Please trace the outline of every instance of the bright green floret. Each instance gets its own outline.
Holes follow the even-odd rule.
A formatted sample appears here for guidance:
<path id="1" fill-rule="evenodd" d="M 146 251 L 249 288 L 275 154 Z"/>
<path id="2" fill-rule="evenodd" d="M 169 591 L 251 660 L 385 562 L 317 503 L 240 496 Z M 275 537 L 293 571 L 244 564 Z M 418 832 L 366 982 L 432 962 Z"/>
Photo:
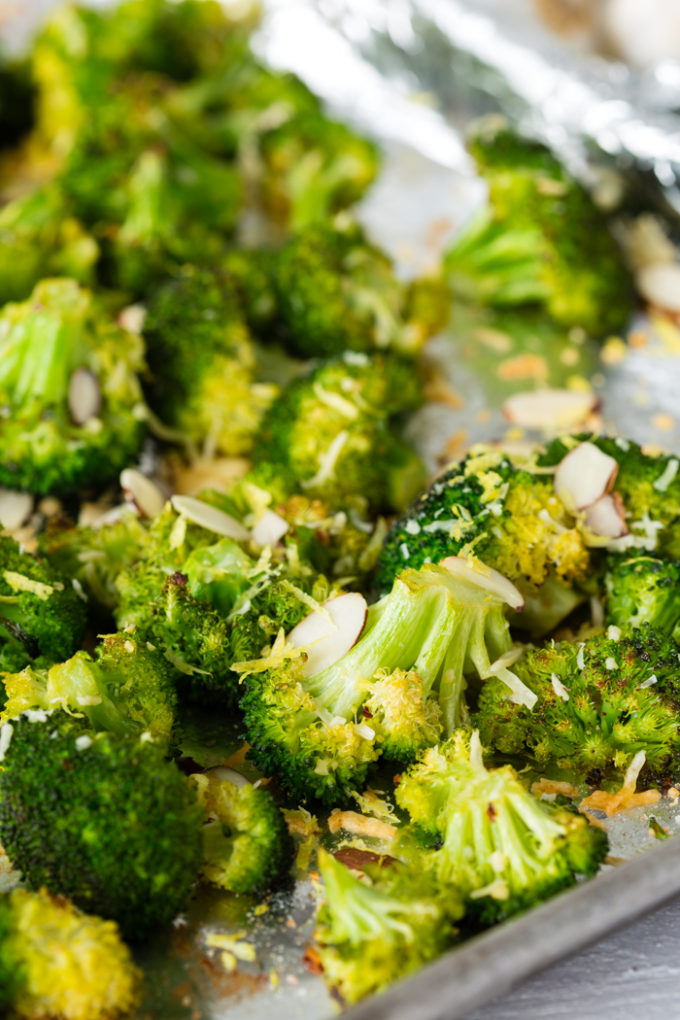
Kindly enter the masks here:
<path id="1" fill-rule="evenodd" d="M 81 913 L 63 898 L 54 898 L 46 893 L 17 888 L 0 896 L 0 1008 L 14 1017 L 30 1020 L 46 1016 L 62 1020 L 110 1020 L 127 1015 L 139 1004 L 142 978 L 114 923 Z"/>
<path id="2" fill-rule="evenodd" d="M 453 293 L 466 300 L 493 305 L 541 305 L 563 326 L 580 326 L 596 337 L 624 329 L 632 311 L 633 291 L 631 275 L 602 215 L 589 195 L 542 144 L 518 137 L 504 121 L 496 117 L 481 121 L 474 129 L 467 143 L 479 171 L 489 185 L 489 203 L 473 220 L 445 255 L 445 268 Z"/>
<path id="3" fill-rule="evenodd" d="M 38 659 L 41 665 L 60 661 L 72 654 L 80 646 L 85 630 L 85 607 L 67 577 L 42 560 L 23 552 L 15 541 L 7 536 L 0 536 L 0 670 L 17 671 Z"/>
<path id="4" fill-rule="evenodd" d="M 607 634 L 591 636 L 582 642 L 561 641 L 528 651 L 513 669 L 538 697 L 533 711 L 509 703 L 502 688 L 493 680 L 483 688 L 475 721 L 485 744 L 504 753 L 527 755 L 542 767 L 552 764 L 584 776 L 594 769 L 625 769 L 637 753 L 644 750 L 648 768 L 653 774 L 678 776 L 680 688 L 678 666 L 680 650 L 671 638 L 645 624 L 627 634 L 610 628 Z"/>
<path id="5" fill-rule="evenodd" d="M 622 628 L 629 627 L 637 628 L 647 623 L 672 636 L 676 641 L 680 640 L 680 566 L 678 562 L 641 555 L 610 561 L 605 578 L 606 593 L 605 622 Z"/>
<path id="6" fill-rule="evenodd" d="M 238 786 L 214 772 L 192 775 L 200 802 L 206 814 L 206 821 L 203 827 L 203 864 L 201 873 L 204 879 L 220 888 L 236 893 L 260 895 L 284 881 L 291 869 L 293 858 L 293 843 L 282 813 L 268 790 L 248 783 Z"/>
<path id="7" fill-rule="evenodd" d="M 318 915 L 315 940 L 326 983 L 348 1005 L 368 995 L 378 993 L 440 955 L 456 941 L 457 930 L 454 926 L 464 913 L 460 897 L 454 889 L 447 890 L 445 897 L 425 874 L 401 867 L 371 868 L 360 878 L 321 848 L 318 855 L 319 868 L 323 884 L 323 898 Z"/>
<path id="8" fill-rule="evenodd" d="M 361 497 L 374 509 L 400 508 L 407 504 L 423 483 L 424 473 L 420 460 L 400 435 L 400 421 L 405 414 L 416 409 L 421 401 L 418 383 L 411 364 L 379 355 L 372 359 L 361 353 L 349 353 L 344 356 L 321 364 L 308 375 L 289 384 L 271 407 L 263 421 L 252 455 L 256 468 L 267 463 L 286 480 L 291 493 L 297 489 L 339 507 L 354 497 Z"/>
<path id="9" fill-rule="evenodd" d="M 29 887 L 67 896 L 82 909 L 117 921 L 126 937 L 140 940 L 154 926 L 168 922 L 184 907 L 200 867 L 202 811 L 185 777 L 152 741 L 89 731 L 82 721 L 60 711 L 27 713 L 5 724 L 4 741 L 9 740 L 0 774 L 0 840 L 14 867 L 21 871 Z"/>
<path id="10" fill-rule="evenodd" d="M 464 896 L 469 915 L 480 925 L 488 925 L 531 907 L 575 882 L 578 876 L 595 874 L 607 853 L 607 838 L 602 830 L 590 827 L 585 817 L 570 809 L 538 800 L 523 786 L 516 772 L 509 766 L 488 770 L 484 763 L 478 733 L 459 731 L 446 743 L 426 751 L 419 762 L 402 775 L 396 794 L 398 806 L 408 811 L 413 824 L 442 842 L 440 847 L 426 855 L 427 865 L 445 887 L 451 882 Z"/>
<path id="11" fill-rule="evenodd" d="M 41 493 L 70 493 L 111 481 L 136 454 L 142 442 L 145 410 L 137 374 L 144 367 L 141 340 L 116 325 L 88 292 L 71 279 L 53 279 L 40 282 L 26 303 L 6 305 L 0 317 L 0 401 L 4 414 L 0 484 Z"/>
<path id="12" fill-rule="evenodd" d="M 512 649 L 502 596 L 489 590 L 478 573 L 455 577 L 445 568 L 432 566 L 402 572 L 389 595 L 369 608 L 363 631 L 353 648 L 331 665 L 311 675 L 306 669 L 307 653 L 278 639 L 268 657 L 236 666 L 246 679 L 242 703 L 251 757 L 266 775 L 276 775 L 283 785 L 298 796 L 336 804 L 364 782 L 368 766 L 383 753 L 409 762 L 424 748 L 468 718 L 464 695 L 467 677 L 483 680 L 498 675 L 517 700 L 532 699 L 501 658 Z"/>

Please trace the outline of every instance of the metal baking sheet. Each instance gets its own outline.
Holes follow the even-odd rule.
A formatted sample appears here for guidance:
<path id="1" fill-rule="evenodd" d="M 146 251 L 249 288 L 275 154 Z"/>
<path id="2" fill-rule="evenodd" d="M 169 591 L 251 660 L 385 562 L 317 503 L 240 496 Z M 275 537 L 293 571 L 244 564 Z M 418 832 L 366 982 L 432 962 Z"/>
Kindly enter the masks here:
<path id="1" fill-rule="evenodd" d="M 511 54 L 569 81 L 576 97 L 587 87 L 596 100 L 606 102 L 610 83 L 625 76 L 629 112 L 652 119 L 658 133 L 677 125 L 660 98 L 652 110 L 653 72 L 641 78 L 561 48 L 532 22 L 526 0 L 483 0 L 476 6 L 452 0 L 267 0 L 255 47 L 273 65 L 295 71 L 326 100 L 331 110 L 380 140 L 385 153 L 382 175 L 360 208 L 360 216 L 374 238 L 391 252 L 404 276 L 414 275 L 436 262 L 443 247 L 485 196 L 461 144 L 460 127 L 471 117 L 497 104 L 538 120 L 546 106 L 533 101 L 526 74 L 507 82 Z M 302 879 L 291 891 L 274 895 L 265 914 L 256 915 L 250 904 L 208 888 L 199 889 L 185 917 L 138 952 L 147 973 L 147 996 L 137 1020 L 255 1020 L 275 1013 L 279 1020 L 324 1020 L 338 1012 L 320 979 L 307 972 L 301 959 L 312 933 L 315 898 L 311 882 Z M 596 879 L 455 949 L 415 976 L 347 1013 L 358 1020 L 452 1020 L 504 991 L 533 972 L 680 893 L 680 856 L 674 838 L 660 845 L 650 836 L 647 813 L 639 808 L 608 823 L 614 855 L 628 862 L 605 870 Z M 602 401 L 602 424 L 640 441 L 680 450 L 677 392 L 680 385 L 680 335 L 658 334 L 643 318 L 634 325 L 646 336 L 645 346 L 625 349 L 575 343 L 568 357 L 556 351 L 545 359 L 549 383 L 564 386 L 576 374 L 590 377 Z M 532 388 L 536 380 L 501 381 L 499 363 L 521 351 L 470 350 L 461 339 L 455 307 L 450 328 L 430 345 L 429 358 L 459 398 L 459 406 L 428 404 L 411 422 L 411 433 L 432 471 L 439 466 L 444 448 L 502 436 L 506 428 L 498 407 L 512 391 Z M 256 960 L 229 973 L 207 941 L 213 933 L 243 935 L 255 948 Z M 3 29 L 16 42 L 51 4 L 52 0 L 25 0 Z M 678 831 L 680 814 L 674 803 L 665 800 L 652 811 L 673 837 Z M 675 181 L 672 173 L 662 182 L 652 161 L 644 167 L 672 207 Z M 585 167 L 583 147 L 567 146 L 572 163 Z M 490 44 L 500 31 L 505 43 L 499 51 Z M 472 55 L 456 69 L 454 58 L 464 52 Z"/>

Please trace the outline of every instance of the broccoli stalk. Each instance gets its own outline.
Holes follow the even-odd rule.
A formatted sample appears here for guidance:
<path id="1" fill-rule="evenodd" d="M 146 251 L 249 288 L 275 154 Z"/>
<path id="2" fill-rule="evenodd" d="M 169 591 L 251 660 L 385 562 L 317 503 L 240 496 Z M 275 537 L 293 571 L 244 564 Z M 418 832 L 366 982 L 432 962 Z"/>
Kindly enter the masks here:
<path id="1" fill-rule="evenodd" d="M 441 847 L 429 853 L 425 860 L 444 887 L 453 884 L 464 896 L 469 914 L 479 925 L 489 925 L 533 905 L 574 883 L 578 875 L 594 875 L 607 852 L 607 837 L 600 829 L 591 828 L 585 818 L 572 810 L 537 800 L 527 791 L 510 765 L 495 769 L 485 768 L 478 732 L 459 731 L 441 747 L 427 749 L 420 760 L 401 777 L 396 795 L 398 805 L 409 812 L 412 822 L 429 836 L 441 841 Z"/>

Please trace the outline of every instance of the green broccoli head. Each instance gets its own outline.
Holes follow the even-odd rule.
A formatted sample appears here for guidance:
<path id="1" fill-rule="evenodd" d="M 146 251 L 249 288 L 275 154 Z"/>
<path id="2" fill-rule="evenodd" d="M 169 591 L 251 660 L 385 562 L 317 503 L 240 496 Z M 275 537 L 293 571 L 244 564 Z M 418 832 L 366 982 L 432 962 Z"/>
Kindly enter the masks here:
<path id="1" fill-rule="evenodd" d="M 3 428 L 3 455 L 0 465 L 0 485 L 43 493 L 71 493 L 110 481 L 136 454 L 142 442 L 145 410 L 137 374 L 144 367 L 141 340 L 116 325 L 88 292 L 71 279 L 52 279 L 39 283 L 26 303 L 6 305 L 0 317 L 0 400 L 6 416 Z"/>
<path id="2" fill-rule="evenodd" d="M 47 664 L 65 659 L 79 647 L 85 632 L 85 607 L 73 586 L 67 577 L 42 560 L 25 553 L 12 538 L 0 535 L 0 670 L 18 671 L 35 659 Z"/>
<path id="3" fill-rule="evenodd" d="M 440 955 L 455 942 L 457 934 L 455 924 L 463 914 L 461 899 L 453 888 L 444 896 L 425 873 L 403 867 L 368 868 L 360 877 L 321 848 L 318 855 L 323 897 L 318 914 L 315 941 L 325 981 L 342 1001 L 350 1005 L 370 994 L 378 993 Z"/>
<path id="4" fill-rule="evenodd" d="M 500 676 L 515 700 L 532 702 L 532 695 L 508 668 L 504 657 L 513 650 L 504 613 L 505 597 L 486 583 L 491 572 L 466 568 L 456 576 L 443 567 L 428 566 L 403 572 L 395 582 L 392 592 L 367 610 L 366 622 L 355 645 L 334 662 L 314 671 L 314 661 L 307 665 L 313 645 L 296 647 L 279 636 L 269 654 L 259 661 L 234 665 L 244 677 L 245 691 L 241 702 L 252 759 L 265 774 L 276 774 L 285 787 L 301 798 L 313 798 L 333 805 L 363 783 L 368 765 L 382 753 L 403 762 L 411 759 L 430 742 L 468 718 L 464 695 L 467 679 Z M 325 620 L 339 610 L 342 600 L 358 599 L 357 595 L 343 595 L 315 611 Z"/>
<path id="5" fill-rule="evenodd" d="M 51 712 L 31 711 L 3 725 L 4 760 L 0 780 L 0 839 L 14 867 L 20 870 L 28 887 L 67 896 L 82 909 L 117 921 L 126 937 L 139 940 L 154 926 L 169 921 L 184 907 L 200 867 L 202 811 L 185 777 L 152 741 L 89 731 L 82 721 L 62 711 Z"/>
<path id="6" fill-rule="evenodd" d="M 605 623 L 622 627 L 639 627 L 646 623 L 672 636 L 676 641 L 680 640 L 680 600 L 677 595 L 680 588 L 680 564 L 676 561 L 664 560 L 648 556 L 642 555 L 622 558 L 611 558 L 605 575 L 606 599 Z"/>
<path id="7" fill-rule="evenodd" d="M 53 1016 L 65 1020 L 109 1020 L 128 1014 L 139 1003 L 142 975 L 136 967 L 114 923 L 83 914 L 62 897 L 56 898 L 43 891 L 35 892 L 17 888 L 0 897 L 0 1000 L 11 1015 L 28 1020 L 40 1016 Z"/>
<path id="8" fill-rule="evenodd" d="M 426 339 L 441 325 L 443 298 L 437 299 L 434 284 L 430 284 L 429 300 L 413 286 L 409 287 L 398 279 L 388 256 L 368 240 L 360 226 L 348 218 L 338 216 L 333 222 L 312 224 L 289 240 L 272 260 L 272 279 L 276 294 L 277 326 L 288 348 L 300 357 L 330 357 L 351 349 L 363 351 L 393 349 L 403 353 L 417 353 Z"/>
<path id="9" fill-rule="evenodd" d="M 290 481 L 291 494 L 294 478 L 305 494 L 339 506 L 355 497 L 362 497 L 374 509 L 398 508 L 406 504 L 423 483 L 423 469 L 419 459 L 399 435 L 399 417 L 417 407 L 421 399 L 417 380 L 409 363 L 379 355 L 372 359 L 361 353 L 348 353 L 342 357 L 321 364 L 308 375 L 289 384 L 264 417 L 252 454 L 255 467 L 268 463 Z"/>
<path id="10" fill-rule="evenodd" d="M 284 881 L 290 871 L 293 860 L 293 842 L 281 811 L 267 789 L 247 783 L 238 786 L 219 775 L 219 769 L 191 776 L 207 819 L 203 827 L 203 877 L 216 886 L 236 893 L 260 895 Z"/>
<path id="11" fill-rule="evenodd" d="M 7 700 L 1 718 L 5 720 L 18 716 L 27 709 L 51 709 L 57 706 L 86 718 L 93 729 L 109 731 L 117 735 L 147 734 L 160 746 L 167 747 L 171 742 L 175 722 L 176 700 L 173 670 L 160 653 L 126 633 L 116 633 L 103 638 L 102 644 L 98 646 L 95 659 L 82 650 L 71 658 L 48 669 L 27 668 L 16 674 L 5 673 L 3 679 Z"/>
<path id="12" fill-rule="evenodd" d="M 576 588 L 587 576 L 591 556 L 576 521 L 556 495 L 550 475 L 535 469 L 530 465 L 516 466 L 498 450 L 479 445 L 460 463 L 438 477 L 426 492 L 392 525 L 378 560 L 376 583 L 381 591 L 387 590 L 396 574 L 405 567 L 417 568 L 428 562 L 436 563 L 451 555 L 475 556 L 513 581 L 527 597 L 527 604 L 518 625 L 539 631 L 551 629 L 584 598 Z"/>
<path id="13" fill-rule="evenodd" d="M 482 689 L 475 721 L 485 743 L 505 753 L 527 755 L 543 767 L 549 762 L 585 776 L 592 768 L 624 770 L 638 751 L 645 750 L 648 772 L 663 776 L 667 771 L 677 775 L 677 758 L 680 745 L 677 722 L 680 694 L 678 686 L 678 647 L 672 639 L 644 624 L 625 635 L 616 627 L 578 643 L 567 641 L 554 642 L 543 648 L 530 649 L 513 668 L 538 697 L 533 711 L 510 704 L 498 684 L 493 680 Z"/>
<path id="14" fill-rule="evenodd" d="M 255 353 L 241 312 L 239 295 L 231 279 L 225 272 L 216 269 L 185 267 L 174 279 L 162 285 L 151 298 L 144 328 L 151 379 L 148 390 L 150 404 L 162 418 L 196 444 L 205 445 L 209 451 L 230 455 L 248 452 L 261 421 L 275 394 L 275 386 L 257 382 Z"/>
<path id="15" fill-rule="evenodd" d="M 597 337 L 623 329 L 632 311 L 633 291 L 631 275 L 601 213 L 587 193 L 543 145 L 518 137 L 505 122 L 496 117 L 483 120 L 474 128 L 468 144 L 479 171 L 489 184 L 489 205 L 479 213 L 446 254 L 445 267 L 453 292 L 462 298 L 493 305 L 541 304 L 559 324 L 581 327 Z"/>
<path id="16" fill-rule="evenodd" d="M 478 732 L 457 731 L 445 744 L 426 750 L 421 759 L 402 776 L 396 791 L 397 804 L 409 813 L 413 824 L 441 841 L 441 846 L 426 857 L 427 865 L 444 885 L 454 884 L 464 896 L 469 917 L 478 925 L 486 926 L 524 910 L 575 883 L 577 876 L 595 874 L 608 851 L 607 837 L 602 830 L 590 827 L 585 817 L 567 808 L 537 800 L 527 791 L 510 765 L 495 769 L 486 769 Z"/>

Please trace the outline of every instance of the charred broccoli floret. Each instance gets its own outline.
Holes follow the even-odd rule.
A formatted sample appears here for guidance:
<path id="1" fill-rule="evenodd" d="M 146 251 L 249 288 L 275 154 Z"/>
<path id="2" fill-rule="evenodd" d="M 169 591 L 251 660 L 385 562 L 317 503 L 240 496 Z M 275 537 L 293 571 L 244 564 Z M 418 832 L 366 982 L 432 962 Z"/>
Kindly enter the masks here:
<path id="1" fill-rule="evenodd" d="M 475 556 L 513 581 L 526 597 L 525 609 L 515 622 L 520 626 L 540 632 L 550 630 L 584 598 L 578 587 L 589 571 L 590 553 L 575 520 L 555 493 L 552 476 L 530 466 L 516 466 L 499 451 L 480 446 L 473 449 L 463 461 L 438 477 L 428 490 L 394 523 L 386 539 L 378 562 L 376 582 L 380 590 L 387 590 L 397 572 L 407 566 L 417 568 L 427 562 L 438 562 L 450 555 Z"/>
<path id="2" fill-rule="evenodd" d="M 86 717 L 92 728 L 122 735 L 146 733 L 160 746 L 167 747 L 171 741 L 175 721 L 176 699 L 173 671 L 160 653 L 127 634 L 119 633 L 104 637 L 94 659 L 82 650 L 66 661 L 43 671 L 28 667 L 20 673 L 5 674 L 3 679 L 7 700 L 1 718 L 6 721 L 28 709 L 51 709 L 58 707 Z"/>
<path id="3" fill-rule="evenodd" d="M 203 445 L 211 452 L 233 455 L 248 452 L 261 421 L 277 391 L 275 385 L 256 382 L 256 356 L 241 311 L 239 295 L 228 274 L 216 269 L 185 267 L 177 277 L 161 286 L 151 298 L 144 328 L 151 379 L 147 390 L 151 406 L 167 422 L 197 444 Z"/>
<path id="4" fill-rule="evenodd" d="M 680 687 L 678 683 L 678 647 L 672 639 L 645 624 L 625 635 L 616 626 L 581 642 L 561 641 L 528 651 L 513 669 L 538 698 L 532 711 L 509 703 L 498 682 L 491 680 L 482 690 L 475 720 L 485 744 L 504 753 L 526 755 L 542 766 L 551 763 L 585 776 L 594 768 L 624 770 L 636 753 L 644 749 L 649 772 L 662 776 L 667 771 L 678 775 Z"/>
<path id="5" fill-rule="evenodd" d="M 202 876 L 216 886 L 236 893 L 261 894 L 283 881 L 290 871 L 293 859 L 293 843 L 282 813 L 268 790 L 245 783 L 240 786 L 221 776 L 218 769 L 191 777 L 196 787 L 198 798 L 206 814 L 206 822 L 203 827 L 203 855 Z"/>
<path id="6" fill-rule="evenodd" d="M 361 878 L 321 848 L 318 854 L 319 869 L 323 885 L 323 897 L 318 914 L 315 941 L 325 981 L 345 1003 L 351 1004 L 370 994 L 378 993 L 440 955 L 455 942 L 457 931 L 455 924 L 463 915 L 462 901 L 453 887 L 444 896 L 426 874 L 401 867 L 367 867 Z"/>
<path id="7" fill-rule="evenodd" d="M 8 536 L 0 536 L 0 671 L 20 670 L 34 660 L 49 664 L 60 661 L 70 655 L 80 646 L 85 630 L 85 608 L 67 577 L 43 561 L 21 551 L 19 545 Z"/>
<path id="8" fill-rule="evenodd" d="M 267 463 L 280 472 L 292 492 L 296 483 L 308 496 L 319 497 L 338 507 L 355 496 L 362 497 L 374 509 L 400 508 L 406 504 L 423 482 L 423 469 L 419 459 L 400 436 L 398 427 L 400 417 L 417 407 L 421 398 L 412 366 L 397 359 L 378 356 L 372 359 L 361 353 L 349 353 L 344 356 L 321 364 L 305 377 L 289 384 L 274 402 L 263 420 L 252 454 L 255 467 Z"/>
<path id="9" fill-rule="evenodd" d="M 37 892 L 17 888 L 0 896 L 0 1008 L 15 1017 L 31 1020 L 39 1016 L 48 1016 L 64 1020 L 110 1020 L 127 1014 L 138 1004 L 142 975 L 134 965 L 128 949 L 122 941 L 114 923 L 81 913 L 63 898 L 53 898 L 43 891 Z"/>
<path id="10" fill-rule="evenodd" d="M 649 624 L 672 636 L 677 643 L 680 639 L 680 564 L 676 561 L 664 560 L 648 556 L 634 556 L 630 558 L 612 559 L 605 575 L 606 601 L 605 622 L 622 628 L 631 627 L 637 628 L 644 624 Z"/>
<path id="11" fill-rule="evenodd" d="M 0 484 L 13 488 L 21 488 L 40 493 L 71 493 L 110 481 L 134 456 L 142 443 L 145 408 L 137 375 L 144 365 L 141 340 L 116 325 L 88 292 L 71 279 L 52 279 L 39 283 L 26 303 L 6 305 L 0 317 L 0 403 L 4 412 Z"/>
<path id="12" fill-rule="evenodd" d="M 469 149 L 489 188 L 489 204 L 476 216 L 445 255 L 444 265 L 453 293 L 465 299 L 492 305 L 543 305 L 556 321 L 566 326 L 581 326 L 595 337 L 623 329 L 632 311 L 633 291 L 631 275 L 600 211 L 589 196 L 544 145 L 518 137 L 502 119 L 495 117 L 480 121 L 469 137 Z"/>
<path id="13" fill-rule="evenodd" d="M 595 874 L 608 851 L 607 837 L 602 830 L 591 827 L 584 816 L 571 809 L 541 801 L 531 795 L 510 766 L 487 770 L 478 733 L 459 731 L 443 745 L 426 750 L 421 759 L 402 776 L 396 791 L 397 804 L 408 812 L 413 823 L 429 836 L 441 841 L 441 847 L 425 854 L 424 861 L 445 887 L 452 883 L 465 897 L 467 912 L 476 924 L 486 926 L 532 906 L 576 882 L 577 877 Z"/>
<path id="14" fill-rule="evenodd" d="M 464 696 L 467 676 L 483 679 L 498 675 L 515 699 L 533 701 L 528 689 L 517 681 L 503 657 L 513 649 L 504 612 L 505 598 L 511 596 L 481 564 L 476 570 L 463 565 L 455 575 L 440 565 L 402 572 L 389 595 L 369 608 L 361 635 L 351 649 L 331 664 L 314 669 L 319 640 L 305 647 L 302 635 L 289 644 L 279 635 L 270 653 L 262 659 L 234 666 L 244 676 L 245 692 L 242 701 L 251 756 L 264 774 L 276 774 L 284 786 L 299 796 L 334 804 L 362 784 L 369 764 L 384 753 L 408 763 L 424 747 L 436 743 L 443 728 L 449 732 L 468 717 Z M 342 630 L 345 608 L 356 595 L 342 595 L 316 611 L 323 621 L 341 613 L 333 627 Z"/>
<path id="15" fill-rule="evenodd" d="M 152 741 L 89 731 L 83 722 L 60 710 L 53 712 L 32 711 L 4 724 L 2 745 L 4 749 L 3 769 L 0 773 L 0 840 L 14 867 L 20 870 L 29 887 L 67 896 L 82 909 L 117 921 L 126 937 L 139 940 L 154 926 L 171 920 L 184 906 L 201 864 L 201 827 L 203 814 L 185 777 Z"/>
<path id="16" fill-rule="evenodd" d="M 289 349 L 300 357 L 324 357 L 340 355 L 347 350 L 393 349 L 403 353 L 417 353 L 425 342 L 446 320 L 448 300 L 443 289 L 437 301 L 433 282 L 423 281 L 422 287 L 428 287 L 429 302 L 418 301 L 419 282 L 407 285 L 397 279 L 389 256 L 369 242 L 360 225 L 344 217 L 338 217 L 330 224 L 315 223 L 291 238 L 275 256 L 272 265 L 272 279 L 276 294 L 277 328 Z"/>

